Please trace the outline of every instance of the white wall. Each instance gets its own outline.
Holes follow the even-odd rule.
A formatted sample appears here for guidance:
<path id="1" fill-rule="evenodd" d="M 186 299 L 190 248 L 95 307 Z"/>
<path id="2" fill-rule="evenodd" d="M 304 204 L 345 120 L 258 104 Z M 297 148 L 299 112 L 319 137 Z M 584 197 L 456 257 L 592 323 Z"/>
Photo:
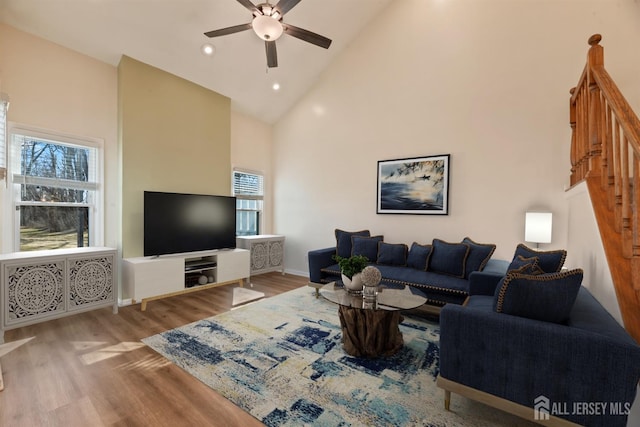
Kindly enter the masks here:
<path id="1" fill-rule="evenodd" d="M 272 126 L 242 113 L 231 111 L 231 167 L 263 173 L 264 179 L 265 195 L 261 228 L 261 234 L 271 234 L 273 229 L 273 208 L 272 163 Z"/>
<path id="2" fill-rule="evenodd" d="M 102 139 L 104 143 L 105 219 L 104 246 L 119 247 L 119 202 L 117 136 L 117 69 L 112 66 L 0 23 L 0 77 L 2 89 L 11 99 L 7 120 L 69 135 Z M 9 231 L 5 229 L 0 234 L 4 251 L 11 251 Z M 3 181 L 0 187 L 0 197 L 6 186 Z"/>
<path id="3" fill-rule="evenodd" d="M 392 242 L 429 242 L 435 237 L 455 242 L 468 235 L 476 241 L 497 243 L 496 257 L 511 258 L 516 245 L 524 239 L 524 212 L 530 209 L 548 209 L 554 213 L 553 243 L 540 247 L 546 249 L 567 247 L 568 208 L 563 192 L 568 181 L 570 130 L 568 122 L 569 89 L 576 84 L 584 66 L 588 49 L 587 40 L 593 33 L 602 33 L 607 68 L 633 103 L 640 104 L 640 89 L 637 75 L 640 65 L 638 13 L 640 6 L 632 0 L 606 1 L 407 0 L 396 1 L 371 23 L 322 76 L 314 87 L 274 128 L 275 232 L 287 235 L 287 270 L 308 271 L 306 254 L 309 250 L 334 245 L 333 228 L 353 230 L 366 228 Z M 449 216 L 377 215 L 375 209 L 377 160 L 451 153 L 450 212 Z"/>
<path id="4" fill-rule="evenodd" d="M 568 268 L 582 268 L 584 272 L 583 283 L 618 322 L 623 325 L 622 317 L 616 297 L 615 291 L 599 232 L 595 215 L 586 183 L 582 182 L 567 192 L 568 214 L 569 221 L 568 230 L 567 260 L 564 265 Z"/>

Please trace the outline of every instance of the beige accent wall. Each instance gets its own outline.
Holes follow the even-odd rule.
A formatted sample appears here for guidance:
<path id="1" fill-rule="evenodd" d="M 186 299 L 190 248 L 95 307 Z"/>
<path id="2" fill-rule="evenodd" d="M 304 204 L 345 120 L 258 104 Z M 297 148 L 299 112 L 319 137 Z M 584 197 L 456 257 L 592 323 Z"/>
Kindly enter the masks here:
<path id="1" fill-rule="evenodd" d="M 0 91 L 8 93 L 11 99 L 7 120 L 14 122 L 67 135 L 102 139 L 104 158 L 103 169 L 105 186 L 104 191 L 105 222 L 104 227 L 104 241 L 94 243 L 114 247 L 119 247 L 119 197 L 117 155 L 117 71 L 115 67 L 0 23 Z M 3 252 L 11 251 L 12 218 L 3 217 L 2 221 L 4 225 L 0 234 Z M 0 194 L 4 202 L 5 184 L 3 180 L 0 184 Z M 0 216 L 6 213 L 2 208 Z"/>
<path id="2" fill-rule="evenodd" d="M 120 153 L 122 172 L 122 252 L 124 258 L 143 256 L 143 194 L 144 190 L 205 194 L 230 195 L 231 183 L 230 140 L 230 99 L 200 86 L 131 58 L 123 56 L 118 67 L 118 93 L 120 136 Z"/>
<path id="3" fill-rule="evenodd" d="M 265 195 L 263 213 L 260 230 L 262 234 L 271 234 L 273 227 L 273 216 L 272 157 L 272 126 L 249 116 L 238 112 L 231 112 L 231 167 L 262 173 L 264 178 Z"/>

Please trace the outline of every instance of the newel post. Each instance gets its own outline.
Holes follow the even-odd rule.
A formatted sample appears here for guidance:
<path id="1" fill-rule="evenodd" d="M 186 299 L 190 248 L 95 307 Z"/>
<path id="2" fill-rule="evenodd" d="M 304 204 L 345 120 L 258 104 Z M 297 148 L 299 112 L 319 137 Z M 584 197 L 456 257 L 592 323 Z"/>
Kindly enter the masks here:
<path id="1" fill-rule="evenodd" d="M 602 135 L 601 131 L 603 128 L 602 117 L 602 102 L 600 96 L 600 91 L 594 76 L 593 70 L 597 68 L 603 68 L 604 64 L 604 57 L 603 48 L 599 44 L 602 35 L 596 34 L 589 38 L 588 42 L 591 47 L 588 52 L 587 65 L 587 85 L 589 89 L 589 126 L 588 130 L 589 134 L 589 158 L 590 156 L 589 173 L 590 176 L 600 176 L 602 173 Z"/>

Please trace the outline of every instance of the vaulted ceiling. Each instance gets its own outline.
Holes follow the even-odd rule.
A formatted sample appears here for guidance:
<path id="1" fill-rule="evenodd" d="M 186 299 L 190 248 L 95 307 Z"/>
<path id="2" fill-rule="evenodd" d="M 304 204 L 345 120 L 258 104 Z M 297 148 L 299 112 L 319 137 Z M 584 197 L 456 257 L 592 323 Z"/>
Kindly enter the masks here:
<path id="1" fill-rule="evenodd" d="M 238 0 L 1 0 L 0 5 L 0 22 L 116 66 L 123 54 L 196 83 L 231 98 L 233 109 L 250 115 L 269 123 L 275 122 L 311 87 L 322 72 L 344 49 L 373 17 L 392 5 L 392 0 L 303 0 L 286 14 L 283 21 L 330 38 L 333 42 L 328 50 L 316 46 L 285 34 L 277 40 L 278 68 L 267 68 L 264 42 L 251 30 L 209 39 L 203 33 L 212 30 L 251 22 L 252 15 Z M 215 52 L 211 57 L 201 54 L 201 46 L 206 43 L 214 44 Z M 276 82 L 281 86 L 277 91 L 272 88 Z"/>

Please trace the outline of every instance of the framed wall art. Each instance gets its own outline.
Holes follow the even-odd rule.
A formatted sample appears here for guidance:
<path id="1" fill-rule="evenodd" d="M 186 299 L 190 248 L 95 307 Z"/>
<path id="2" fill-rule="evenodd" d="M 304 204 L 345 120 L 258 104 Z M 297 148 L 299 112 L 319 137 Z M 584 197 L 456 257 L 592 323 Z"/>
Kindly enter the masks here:
<path id="1" fill-rule="evenodd" d="M 377 214 L 415 214 L 448 215 L 448 202 L 450 154 L 433 156 L 378 161 L 377 190 Z"/>

